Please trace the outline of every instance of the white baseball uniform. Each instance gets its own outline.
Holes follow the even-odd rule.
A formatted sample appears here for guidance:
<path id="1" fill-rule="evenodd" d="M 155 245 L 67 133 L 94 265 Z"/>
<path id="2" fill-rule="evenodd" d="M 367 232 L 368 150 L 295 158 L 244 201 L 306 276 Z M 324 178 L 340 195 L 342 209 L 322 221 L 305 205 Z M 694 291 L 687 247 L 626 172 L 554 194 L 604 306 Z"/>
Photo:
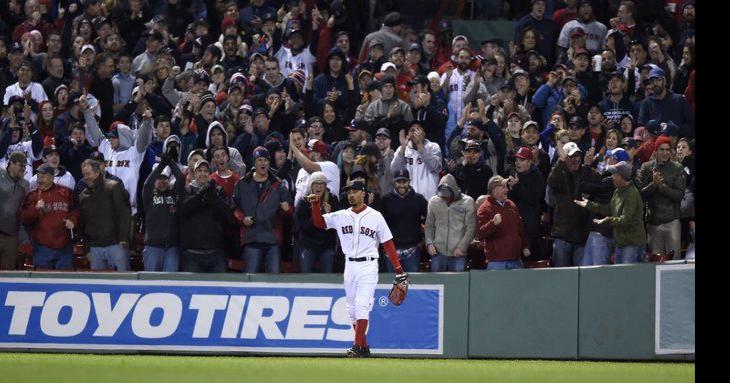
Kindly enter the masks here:
<path id="1" fill-rule="evenodd" d="M 378 279 L 378 246 L 392 239 L 392 234 L 383 216 L 376 210 L 368 206 L 359 213 L 355 213 L 351 208 L 322 215 L 327 229 L 336 229 L 346 261 L 344 275 L 344 284 L 346 292 L 348 314 L 351 322 L 361 319 L 368 320 L 374 299 L 374 294 Z M 368 260 L 360 261 L 352 260 L 365 258 Z"/>

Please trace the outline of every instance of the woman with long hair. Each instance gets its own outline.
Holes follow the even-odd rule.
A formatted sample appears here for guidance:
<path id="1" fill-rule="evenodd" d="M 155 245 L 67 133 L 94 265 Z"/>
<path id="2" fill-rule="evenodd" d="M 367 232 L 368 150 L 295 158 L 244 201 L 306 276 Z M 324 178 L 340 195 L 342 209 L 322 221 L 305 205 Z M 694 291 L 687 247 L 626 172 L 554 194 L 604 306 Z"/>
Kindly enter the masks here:
<path id="1" fill-rule="evenodd" d="M 54 137 L 54 123 L 56 115 L 55 109 L 53 105 L 50 101 L 46 100 L 39 103 L 39 112 L 38 118 L 37 125 L 43 139 L 52 138 Z"/>

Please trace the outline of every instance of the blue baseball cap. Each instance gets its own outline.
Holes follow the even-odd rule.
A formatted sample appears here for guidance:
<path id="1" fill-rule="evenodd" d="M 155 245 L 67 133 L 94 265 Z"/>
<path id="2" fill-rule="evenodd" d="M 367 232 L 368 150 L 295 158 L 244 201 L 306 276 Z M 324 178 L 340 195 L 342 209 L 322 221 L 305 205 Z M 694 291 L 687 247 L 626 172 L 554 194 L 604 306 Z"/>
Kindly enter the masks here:
<path id="1" fill-rule="evenodd" d="M 628 161 L 629 160 L 629 156 L 627 152 L 624 149 L 620 148 L 616 148 L 612 150 L 608 150 L 606 153 L 606 158 L 610 157 L 614 157 L 618 162 L 624 161 Z"/>
<path id="2" fill-rule="evenodd" d="M 665 77 L 665 73 L 661 68 L 657 67 L 653 67 L 655 68 L 652 68 L 649 74 L 648 79 L 651 80 L 655 78 L 667 78 Z"/>

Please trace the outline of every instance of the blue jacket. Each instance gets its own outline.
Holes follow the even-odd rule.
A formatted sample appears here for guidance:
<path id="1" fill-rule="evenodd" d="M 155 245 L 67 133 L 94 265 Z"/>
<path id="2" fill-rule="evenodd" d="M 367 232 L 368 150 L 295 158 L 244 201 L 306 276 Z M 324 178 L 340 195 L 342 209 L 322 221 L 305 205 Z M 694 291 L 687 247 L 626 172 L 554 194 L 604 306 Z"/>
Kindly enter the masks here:
<path id="1" fill-rule="evenodd" d="M 639 126 L 643 126 L 650 120 L 655 119 L 661 122 L 666 122 L 673 121 L 679 128 L 679 137 L 694 137 L 695 133 L 695 115 L 684 95 L 668 92 L 664 99 L 659 100 L 652 97 L 648 97 L 643 100 L 640 106 L 638 120 Z"/>
<path id="2" fill-rule="evenodd" d="M 335 88 L 341 93 L 335 102 L 336 109 L 340 111 L 344 111 L 349 107 L 350 97 L 355 95 L 349 94 L 354 92 L 348 91 L 347 82 L 344 76 L 345 71 L 338 77 L 334 79 L 329 72 L 321 73 L 317 75 L 313 82 L 313 99 L 320 111 L 327 99 L 327 92 L 328 92 Z"/>
<path id="3" fill-rule="evenodd" d="M 552 87 L 546 83 L 540 86 L 533 97 L 532 102 L 534 106 L 542 110 L 542 117 L 541 126 L 545 127 L 547 124 L 553 111 L 555 106 L 560 104 L 564 96 L 562 86 Z M 587 96 L 587 91 L 581 84 L 577 84 L 583 100 L 586 100 Z"/>

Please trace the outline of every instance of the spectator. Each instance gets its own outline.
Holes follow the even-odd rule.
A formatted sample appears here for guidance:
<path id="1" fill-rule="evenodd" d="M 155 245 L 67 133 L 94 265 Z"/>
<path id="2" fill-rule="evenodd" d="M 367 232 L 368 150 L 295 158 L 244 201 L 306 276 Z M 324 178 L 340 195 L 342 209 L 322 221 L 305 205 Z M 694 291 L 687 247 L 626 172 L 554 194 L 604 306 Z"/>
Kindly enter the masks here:
<path id="1" fill-rule="evenodd" d="M 598 225 L 607 225 L 613 228 L 613 236 L 616 248 L 616 264 L 641 262 L 644 255 L 646 243 L 646 233 L 643 220 L 644 207 L 640 193 L 632 181 L 632 167 L 624 161 L 608 166 L 607 171 L 612 174 L 613 183 L 616 189 L 612 196 L 609 204 L 600 204 L 583 199 L 574 201 L 580 206 L 586 208 L 590 211 L 606 216 L 600 219 L 596 218 L 592 221 Z"/>
<path id="2" fill-rule="evenodd" d="M 128 254 L 131 222 L 131 209 L 129 196 L 121 182 L 105 178 L 101 165 L 93 159 L 86 159 L 82 165 L 82 171 L 86 186 L 78 196 L 82 233 L 90 249 L 91 270 L 101 270 L 114 269 L 118 271 L 129 271 L 130 267 Z"/>
<path id="3" fill-rule="evenodd" d="M 531 0 L 531 12 L 523 17 L 516 23 L 514 33 L 513 44 L 519 44 L 523 35 L 527 28 L 533 28 L 538 32 L 541 37 L 537 41 L 537 49 L 548 61 L 551 66 L 554 59 L 555 45 L 559 31 L 557 23 L 551 19 L 545 17 L 546 4 L 546 0 Z"/>
<path id="4" fill-rule="evenodd" d="M 554 215 L 551 235 L 554 239 L 553 248 L 552 265 L 556 267 L 577 266 L 581 265 L 588 233 L 587 228 L 587 213 L 575 205 L 573 201 L 579 199 L 582 193 L 581 182 L 590 168 L 581 164 L 581 158 L 582 152 L 574 142 L 568 142 L 563 147 L 558 146 L 559 160 L 548 176 L 547 183 L 552 193 L 554 201 Z"/>
<path id="5" fill-rule="evenodd" d="M 136 82 L 136 77 L 131 74 L 131 57 L 127 54 L 122 54 L 117 59 L 117 73 L 112 76 L 112 81 L 114 92 L 114 113 L 118 112 L 121 108 L 129 102 Z"/>
<path id="6" fill-rule="evenodd" d="M 73 264 L 72 237 L 70 233 L 78 224 L 79 212 L 75 208 L 71 189 L 59 185 L 54 182 L 54 175 L 57 169 L 48 164 L 44 164 L 39 167 L 36 175 L 38 179 L 37 189 L 29 193 L 25 200 L 20 216 L 21 221 L 28 228 L 33 244 L 33 265 L 38 269 L 73 270 Z"/>
<path id="7" fill-rule="evenodd" d="M 20 100 L 14 102 L 10 109 L 11 115 L 0 120 L 0 125 L 2 133 L 2 137 L 0 137 L 0 168 L 5 167 L 9 164 L 10 156 L 13 152 L 22 152 L 25 156 L 28 162 L 28 166 L 25 170 L 24 179 L 30 183 L 32 176 L 32 162 L 37 159 L 41 153 L 43 145 L 41 134 L 31 119 L 31 106 L 26 102 L 22 108 L 22 113 Z M 24 133 L 27 129 L 30 133 L 31 141 L 23 140 Z"/>
<path id="8" fill-rule="evenodd" d="M 624 93 L 624 89 L 626 80 L 622 74 L 618 71 L 610 73 L 609 78 L 607 91 L 603 99 L 599 104 L 599 106 L 604 116 L 607 128 L 619 127 L 623 116 L 626 115 L 635 116 L 636 112 L 633 104 Z"/>
<path id="9" fill-rule="evenodd" d="M 548 256 L 540 251 L 539 241 L 541 234 L 541 223 L 542 213 L 546 210 L 544 206 L 545 194 L 545 177 L 534 162 L 534 151 L 526 147 L 521 147 L 515 155 L 515 175 L 508 178 L 506 185 L 508 189 L 507 197 L 517 206 L 519 214 L 523 223 L 531 254 L 524 257 L 534 259 L 543 259 Z"/>
<path id="10" fill-rule="evenodd" d="M 10 101 L 13 96 L 18 96 L 24 98 L 29 94 L 28 100 L 36 111 L 37 109 L 37 104 L 48 99 L 48 98 L 41 84 L 32 81 L 34 70 L 32 63 L 28 61 L 23 61 L 17 69 L 17 81 L 16 83 L 5 88 L 3 103 L 6 107 L 10 105 Z"/>
<path id="11" fill-rule="evenodd" d="M 176 212 L 176 204 L 185 191 L 184 177 L 175 158 L 170 154 L 162 154 L 160 163 L 152 172 L 145 181 L 142 193 L 145 215 L 145 245 L 143 258 L 145 271 L 152 271 L 177 272 L 179 268 L 179 254 L 178 250 L 179 240 L 178 216 Z M 174 189 L 171 189 L 170 177 L 163 172 L 169 170 L 179 182 L 175 183 Z"/>
<path id="12" fill-rule="evenodd" d="M 680 243 L 681 237 L 680 206 L 686 187 L 686 176 L 681 164 L 671 160 L 670 147 L 671 143 L 669 138 L 661 135 L 655 142 L 656 150 L 654 160 L 644 163 L 639 171 L 636 183 L 647 206 L 649 245 L 652 253 L 666 255 L 673 259 L 680 259 L 681 253 Z"/>
<path id="13" fill-rule="evenodd" d="M 462 151 L 462 160 L 456 167 L 453 174 L 461 190 L 475 200 L 482 195 L 487 194 L 487 185 L 493 174 L 492 170 L 485 160 L 482 153 L 482 147 L 478 141 L 474 140 L 467 140 Z"/>
<path id="14" fill-rule="evenodd" d="M 18 237 L 20 221 L 18 217 L 23 202 L 29 189 L 29 184 L 23 177 L 28 160 L 24 152 L 18 151 L 14 151 L 7 157 L 7 161 L 0 169 L 0 195 L 4 196 L 0 202 L 0 269 L 7 270 L 12 270 L 20 267 L 21 261 L 18 256 Z"/>
<path id="15" fill-rule="evenodd" d="M 193 179 L 185 188 L 185 192 L 177 202 L 177 211 L 179 215 L 180 251 L 181 271 L 223 273 L 227 268 L 223 247 L 224 240 L 223 236 L 225 226 L 233 222 L 233 215 L 226 199 L 224 190 L 210 179 L 210 166 L 207 160 L 201 159 L 193 167 Z"/>
<path id="16" fill-rule="evenodd" d="M 279 273 L 280 249 L 275 234 L 278 215 L 284 215 L 291 216 L 293 212 L 291 204 L 291 195 L 283 186 L 280 179 L 270 170 L 270 153 L 264 147 L 258 147 L 253 151 L 254 169 L 250 172 L 236 184 L 233 200 L 236 207 L 236 218 L 244 227 L 242 231 L 243 257 L 246 265 L 245 272 L 250 273 L 256 273 L 260 271 L 260 265 L 264 260 L 264 269 L 266 273 Z"/>
<path id="17" fill-rule="evenodd" d="M 143 115 L 144 119 L 141 128 L 135 133 L 127 126 L 118 122 L 112 123 L 109 130 L 106 134 L 102 133 L 84 94 L 80 101 L 80 107 L 84 114 L 87 129 L 86 135 L 91 145 L 97 146 L 108 162 L 109 172 L 119 177 L 123 182 L 122 186 L 126 189 L 129 196 L 132 214 L 136 214 L 137 204 L 137 187 L 139 179 L 139 170 L 148 146 L 152 138 L 152 127 L 153 123 L 151 110 L 147 109 Z"/>
<path id="18" fill-rule="evenodd" d="M 312 173 L 319 171 L 323 172 L 327 178 L 328 188 L 332 194 L 338 195 L 340 190 L 340 171 L 336 164 L 327 160 L 328 156 L 327 144 L 320 140 L 310 140 L 307 144 L 308 154 L 304 154 L 298 146 L 294 145 L 290 145 L 293 156 L 301 167 L 298 173 L 296 181 L 296 192 L 294 200 L 295 205 L 303 198 Z M 290 134 L 290 143 L 294 139 Z"/>
<path id="19" fill-rule="evenodd" d="M 410 185 L 410 176 L 408 170 L 403 169 L 393 172 L 392 176 L 396 187 L 381 199 L 381 212 L 393 234 L 396 248 L 404 271 L 409 272 L 419 272 L 421 254 L 420 249 L 424 236 L 422 227 L 426 219 L 428 204 L 424 197 L 420 194 L 415 192 Z M 391 263 L 386 263 L 389 271 L 393 271 Z"/>
<path id="20" fill-rule="evenodd" d="M 60 163 L 65 165 L 66 170 L 68 171 L 76 182 L 82 179 L 81 168 L 81 163 L 88 158 L 96 150 L 86 141 L 85 130 L 82 124 L 77 122 L 73 124 L 71 128 L 70 139 L 65 141 L 58 149 L 60 156 Z"/>
<path id="21" fill-rule="evenodd" d="M 314 265 L 318 264 L 318 273 L 329 273 L 333 271 L 336 241 L 334 232 L 318 228 L 312 223 L 311 204 L 307 199 L 301 199 L 295 209 L 299 226 L 299 241 L 300 251 L 299 257 L 300 273 L 310 273 L 315 270 Z M 337 196 L 331 193 L 327 187 L 327 179 L 323 172 L 313 172 L 309 179 L 310 185 L 305 195 L 315 194 L 319 196 L 320 206 L 324 215 L 337 210 L 339 206 L 339 202 Z"/>
<path id="22" fill-rule="evenodd" d="M 391 131 L 387 128 L 380 128 L 376 133 L 374 141 L 381 154 L 381 160 L 379 161 L 378 174 L 378 179 L 380 183 L 379 189 L 384 193 L 386 193 L 393 188 L 393 178 L 392 180 L 393 173 L 391 170 L 391 164 L 395 153 L 391 146 Z"/>
<path id="23" fill-rule="evenodd" d="M 370 129 L 376 131 L 382 127 L 386 127 L 390 129 L 399 129 L 413 120 L 412 109 L 410 105 L 396 96 L 395 91 L 396 82 L 394 77 L 390 75 L 384 75 L 380 81 L 381 86 L 380 90 L 381 94 L 380 98 L 369 105 L 364 114 L 364 120 L 370 124 Z"/>
<path id="24" fill-rule="evenodd" d="M 568 34 L 576 27 L 582 28 L 586 34 L 586 48 L 592 52 L 598 52 L 606 37 L 607 33 L 607 29 L 605 25 L 595 19 L 592 2 L 588 0 L 580 0 L 578 3 L 578 14 L 575 20 L 570 21 L 565 24 L 560 32 L 557 42 L 558 47 L 567 50 L 568 48 Z"/>
<path id="25" fill-rule="evenodd" d="M 54 145 L 51 145 L 44 148 L 42 152 L 42 157 L 43 163 L 53 170 L 54 179 L 53 180 L 53 184 L 73 190 L 76 183 L 75 179 L 64 167 L 60 165 L 60 159 L 61 159 L 58 148 Z M 30 190 L 33 191 L 37 189 L 38 185 L 38 175 L 36 174 L 31 178 L 30 185 Z"/>
<path id="26" fill-rule="evenodd" d="M 458 66 L 447 71 L 441 76 L 441 84 L 449 98 L 448 109 L 449 116 L 444 134 L 445 139 L 448 139 L 458 122 L 462 117 L 467 89 L 468 84 L 475 78 L 476 74 L 473 70 L 469 69 L 469 64 L 473 58 L 469 49 L 464 48 L 458 51 Z"/>
<path id="27" fill-rule="evenodd" d="M 474 201 L 470 196 L 462 194 L 454 178 L 450 173 L 441 178 L 438 188 L 438 194 L 433 196 L 429 199 L 425 227 L 425 242 L 427 250 L 431 258 L 431 272 L 450 271 L 465 271 L 467 248 L 474 238 L 476 222 L 475 206 Z"/>
<path id="28" fill-rule="evenodd" d="M 679 126 L 679 135 L 682 137 L 694 137 L 695 132 L 694 119 L 694 112 L 690 107 L 684 95 L 673 93 L 668 89 L 668 81 L 663 70 L 656 68 L 651 70 L 649 75 L 650 89 L 650 96 L 643 100 L 639 110 L 638 123 L 643 126 L 650 120 L 656 120 L 660 122 L 673 122 Z"/>
<path id="29" fill-rule="evenodd" d="M 389 52 L 396 46 L 404 47 L 403 40 L 400 35 L 402 29 L 401 20 L 401 15 L 397 12 L 392 12 L 385 16 L 382 27 L 377 31 L 371 33 L 366 36 L 362 43 L 358 59 L 361 62 L 365 62 L 368 57 L 368 53 L 372 46 L 375 46 L 378 42 L 382 43 L 382 48 L 384 52 Z M 370 59 L 373 59 L 372 54 Z"/>
<path id="30" fill-rule="evenodd" d="M 230 140 L 226 131 L 221 123 L 217 121 L 213 121 L 209 126 L 207 130 L 207 136 L 205 141 L 206 149 L 206 155 L 210 161 L 213 156 L 212 149 L 216 147 L 223 147 L 227 148 L 229 158 L 228 165 L 229 168 L 240 176 L 246 175 L 246 166 L 240 152 L 235 147 L 229 146 Z M 217 170 L 217 165 L 215 161 L 213 161 L 211 170 Z"/>
<path id="31" fill-rule="evenodd" d="M 438 178 L 442 168 L 442 163 L 441 150 L 437 144 L 426 139 L 424 129 L 420 122 L 413 120 L 408 130 L 408 134 L 403 130 L 400 131 L 399 136 L 400 145 L 396 151 L 391 166 L 391 171 L 397 171 L 403 169 L 407 169 L 411 175 L 412 185 L 415 191 L 430 200 L 437 192 Z"/>
<path id="32" fill-rule="evenodd" d="M 336 47 L 331 49 L 327 57 L 327 66 L 325 71 L 317 76 L 314 80 L 314 100 L 318 108 L 324 107 L 325 100 L 333 104 L 336 114 L 342 115 L 350 108 L 352 103 L 355 99 L 355 87 L 353 78 L 348 72 L 347 62 L 345 55 L 339 48 Z"/>
<path id="33" fill-rule="evenodd" d="M 484 244 L 484 252 L 487 263 L 487 270 L 494 270 L 517 269 L 522 268 L 522 256 L 527 257 L 531 255 L 528 238 L 517 207 L 508 197 L 508 180 L 500 176 L 494 176 L 489 180 L 488 187 L 489 196 L 479 207 L 477 214 L 477 236 Z"/>

